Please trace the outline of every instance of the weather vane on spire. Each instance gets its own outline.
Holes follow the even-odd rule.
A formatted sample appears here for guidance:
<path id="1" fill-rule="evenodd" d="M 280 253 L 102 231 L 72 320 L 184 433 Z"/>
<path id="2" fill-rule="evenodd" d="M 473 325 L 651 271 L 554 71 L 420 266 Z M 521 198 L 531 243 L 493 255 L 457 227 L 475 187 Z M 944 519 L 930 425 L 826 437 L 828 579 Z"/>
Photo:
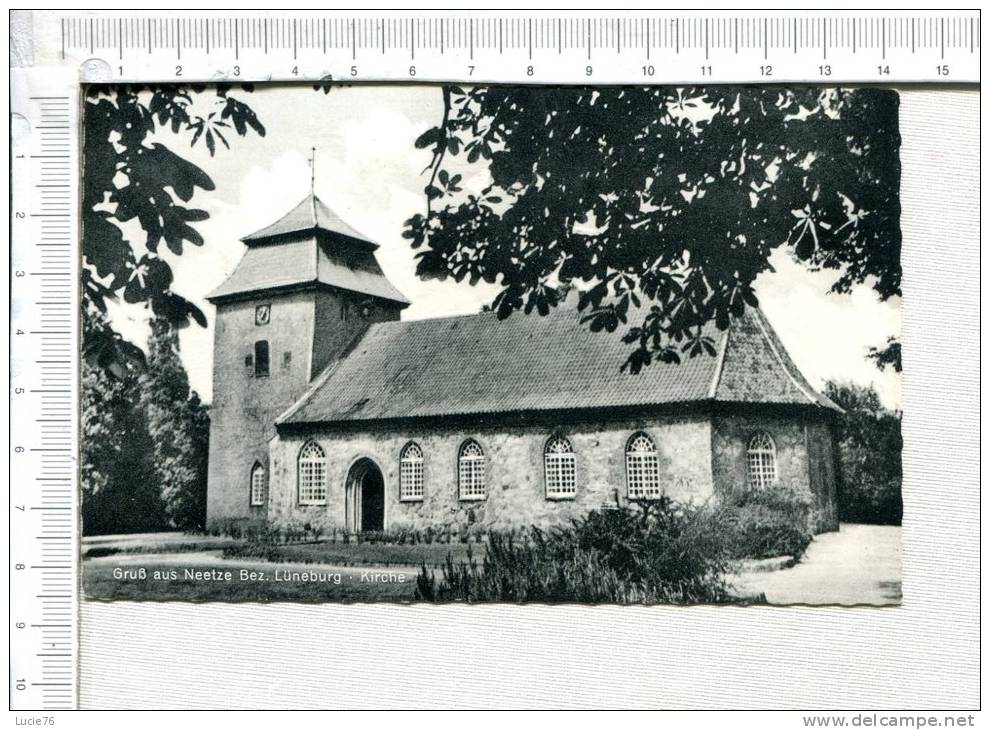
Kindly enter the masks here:
<path id="1" fill-rule="evenodd" d="M 311 169 L 311 194 L 315 194 L 315 176 L 316 154 L 316 150 L 315 146 L 311 148 L 311 157 L 309 161 Z"/>

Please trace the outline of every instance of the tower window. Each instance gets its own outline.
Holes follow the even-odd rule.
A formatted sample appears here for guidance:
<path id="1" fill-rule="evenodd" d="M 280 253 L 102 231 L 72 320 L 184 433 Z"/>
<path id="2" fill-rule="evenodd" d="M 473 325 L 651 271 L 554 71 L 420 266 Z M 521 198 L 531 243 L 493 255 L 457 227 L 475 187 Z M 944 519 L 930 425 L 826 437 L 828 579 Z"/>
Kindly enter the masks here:
<path id="1" fill-rule="evenodd" d="M 254 373 L 256 377 L 264 377 L 269 375 L 269 344 L 267 340 L 258 340 L 254 346 Z"/>
<path id="2" fill-rule="evenodd" d="M 265 502 L 265 469 L 260 463 L 256 462 L 252 469 L 250 479 L 250 502 L 251 506 L 262 506 Z"/>
<path id="3" fill-rule="evenodd" d="M 292 357 L 290 352 L 287 351 L 283 353 L 282 366 L 287 369 L 291 364 Z"/>

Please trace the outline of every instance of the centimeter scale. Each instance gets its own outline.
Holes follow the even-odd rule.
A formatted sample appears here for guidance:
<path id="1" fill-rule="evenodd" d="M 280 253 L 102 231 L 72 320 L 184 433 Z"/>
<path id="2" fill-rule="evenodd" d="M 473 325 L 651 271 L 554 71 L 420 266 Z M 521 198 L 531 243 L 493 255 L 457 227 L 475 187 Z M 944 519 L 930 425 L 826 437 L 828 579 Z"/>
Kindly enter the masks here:
<path id="1" fill-rule="evenodd" d="M 492 16 L 474 13 L 416 14 L 405 12 L 234 17 L 214 13 L 113 15 L 99 12 L 83 16 L 46 11 L 12 16 L 12 25 L 26 29 L 28 43 L 11 73 L 12 162 L 10 527 L 11 636 L 11 708 L 48 711 L 76 706 L 79 495 L 77 447 L 79 342 L 78 321 L 78 166 L 80 83 L 93 82 L 325 81 L 480 82 L 595 84 L 840 83 L 979 83 L 980 21 L 977 11 L 912 14 L 838 13 L 602 13 L 594 17 L 527 13 Z"/>
<path id="2" fill-rule="evenodd" d="M 13 181 L 11 202 L 10 441 L 10 660 L 12 709 L 61 709 L 75 706 L 75 682 L 77 587 L 77 383 L 78 352 L 77 229 L 77 94 L 60 83 L 47 83 L 39 78 L 28 84 L 23 76 L 12 75 L 11 172 Z"/>
<path id="3" fill-rule="evenodd" d="M 641 15 L 626 13 L 595 17 L 530 15 L 493 17 L 469 14 L 429 18 L 411 14 L 259 18 L 169 16 L 60 18 L 56 33 L 61 60 L 101 59 L 95 80 L 141 81 L 238 79 L 253 80 L 404 80 L 500 81 L 514 83 L 692 83 L 828 81 L 857 82 L 979 81 L 980 21 L 978 13 L 877 15 L 845 13 L 735 14 Z"/>

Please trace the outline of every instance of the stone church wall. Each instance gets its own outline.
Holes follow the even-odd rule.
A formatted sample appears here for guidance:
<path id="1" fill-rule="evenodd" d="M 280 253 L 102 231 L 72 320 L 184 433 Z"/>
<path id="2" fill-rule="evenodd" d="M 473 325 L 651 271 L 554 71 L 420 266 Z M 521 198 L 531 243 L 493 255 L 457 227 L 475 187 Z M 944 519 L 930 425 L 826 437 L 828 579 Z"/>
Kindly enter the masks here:
<path id="1" fill-rule="evenodd" d="M 211 407 L 210 451 L 208 481 L 207 519 L 210 524 L 218 519 L 265 519 L 265 507 L 250 507 L 249 477 L 253 465 L 256 461 L 268 468 L 268 442 L 274 435 L 274 419 L 298 397 L 310 379 L 310 355 L 308 337 L 299 337 L 299 333 L 309 333 L 312 327 L 313 292 L 303 292 L 218 305 L 214 338 L 214 395 Z M 253 367 L 247 364 L 245 358 L 254 354 L 254 343 L 258 340 L 269 341 L 270 374 L 266 377 L 255 377 Z M 260 326 L 255 324 L 255 306 L 264 303 L 272 304 L 270 323 Z"/>
<path id="2" fill-rule="evenodd" d="M 214 396 L 211 408 L 210 452 L 207 505 L 208 525 L 220 520 L 244 520 L 263 521 L 266 517 L 266 506 L 250 506 L 249 476 L 255 461 L 263 465 L 270 475 L 268 442 L 275 435 L 274 422 L 308 387 L 313 376 L 319 372 L 372 322 L 398 319 L 398 309 L 343 293 L 320 291 L 302 291 L 268 295 L 255 294 L 250 300 L 222 304 L 217 307 L 214 352 Z M 255 377 L 253 365 L 246 364 L 245 358 L 253 355 L 256 340 L 269 341 L 269 376 Z M 264 326 L 255 324 L 255 311 L 258 304 L 270 304 L 270 322 Z"/>
<path id="3" fill-rule="evenodd" d="M 818 532 L 838 529 L 836 505 L 836 466 L 832 433 L 827 421 L 812 417 L 754 415 L 715 416 L 712 420 L 712 456 L 713 478 L 717 493 L 724 494 L 730 490 L 745 488 L 749 480 L 746 450 L 750 439 L 757 431 L 766 431 L 775 443 L 778 482 L 810 493 L 813 501 L 813 525 Z"/>
<path id="4" fill-rule="evenodd" d="M 669 495 L 681 501 L 703 502 L 713 495 L 711 452 L 712 437 L 709 418 L 698 416 L 567 423 L 566 428 L 530 424 L 514 426 L 478 423 L 474 430 L 438 426 L 368 432 L 315 431 L 312 436 L 327 452 L 328 497 L 326 506 L 300 506 L 297 497 L 297 455 L 308 437 L 296 435 L 275 437 L 270 446 L 270 496 L 269 519 L 278 524 L 307 524 L 343 528 L 345 517 L 345 486 L 350 467 L 359 459 L 370 458 L 379 466 L 385 480 L 385 530 L 406 527 L 460 530 L 472 522 L 484 528 L 502 529 L 533 524 L 544 526 L 564 523 L 606 503 L 625 502 L 625 451 L 628 438 L 640 429 L 652 436 L 660 456 L 661 482 Z M 543 452 L 547 439 L 557 433 L 568 437 L 576 456 L 577 495 L 572 499 L 547 499 L 545 489 Z M 484 501 L 462 501 L 458 498 L 457 463 L 459 448 L 467 437 L 477 440 L 485 450 L 487 497 Z M 415 440 L 424 452 L 425 497 L 419 502 L 399 501 L 399 453 L 409 440 Z"/>

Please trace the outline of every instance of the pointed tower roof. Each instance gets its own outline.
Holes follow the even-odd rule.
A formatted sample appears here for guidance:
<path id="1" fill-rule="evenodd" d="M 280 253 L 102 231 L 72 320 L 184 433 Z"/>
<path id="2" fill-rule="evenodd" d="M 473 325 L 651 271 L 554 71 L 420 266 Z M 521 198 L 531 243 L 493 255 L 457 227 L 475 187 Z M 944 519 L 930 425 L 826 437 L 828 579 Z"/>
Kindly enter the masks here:
<path id="1" fill-rule="evenodd" d="M 298 233 L 321 231 L 328 234 L 334 234 L 375 245 L 365 236 L 356 231 L 346 223 L 312 192 L 294 208 L 276 222 L 240 239 L 248 245 Z"/>
<path id="2" fill-rule="evenodd" d="M 326 287 L 344 290 L 392 302 L 402 307 L 408 306 L 409 300 L 387 279 L 373 252 L 379 246 L 346 224 L 311 192 L 302 202 L 273 224 L 241 239 L 248 247 L 235 269 L 223 283 L 206 297 L 213 302 L 247 298 L 259 292 L 293 290 Z"/>

